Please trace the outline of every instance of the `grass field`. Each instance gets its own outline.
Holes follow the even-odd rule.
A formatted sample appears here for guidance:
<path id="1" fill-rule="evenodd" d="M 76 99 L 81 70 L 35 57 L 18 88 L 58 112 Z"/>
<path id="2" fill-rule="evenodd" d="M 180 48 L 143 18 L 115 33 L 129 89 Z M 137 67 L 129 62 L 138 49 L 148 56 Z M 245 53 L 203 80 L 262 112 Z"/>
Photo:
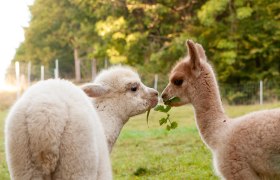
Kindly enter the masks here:
<path id="1" fill-rule="evenodd" d="M 178 122 L 178 128 L 171 131 L 166 131 L 163 127 L 159 127 L 158 120 L 165 115 L 151 110 L 149 121 L 149 127 L 147 126 L 145 114 L 133 118 L 125 125 L 115 146 L 111 155 L 114 177 L 114 179 L 146 179 L 192 179 L 217 179 L 213 171 L 211 156 L 210 152 L 202 142 L 199 136 L 194 120 L 193 110 L 191 106 L 178 107 L 171 110 L 171 119 Z M 0 111 L 0 130 L 1 134 L 0 139 L 0 179 L 3 180 L 9 179 L 7 168 L 4 155 L 4 139 L 3 135 L 4 119 L 7 113 L 6 109 L 5 110 Z M 280 103 L 276 104 L 269 104 L 261 106 L 256 105 L 252 106 L 227 106 L 226 109 L 227 114 L 231 117 L 235 117 L 256 110 L 269 108 L 280 107 Z"/>

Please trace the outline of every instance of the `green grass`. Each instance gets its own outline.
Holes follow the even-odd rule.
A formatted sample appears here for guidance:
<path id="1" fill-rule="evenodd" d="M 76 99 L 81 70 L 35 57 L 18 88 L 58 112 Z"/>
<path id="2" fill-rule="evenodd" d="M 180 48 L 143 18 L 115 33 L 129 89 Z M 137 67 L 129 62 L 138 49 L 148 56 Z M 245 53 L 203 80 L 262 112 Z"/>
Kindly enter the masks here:
<path id="1" fill-rule="evenodd" d="M 140 115 L 130 119 L 123 129 L 117 142 L 113 149 L 111 156 L 114 176 L 114 179 L 131 179 L 135 180 L 140 179 L 193 179 L 218 179 L 214 174 L 210 152 L 203 143 L 200 138 L 195 124 L 193 110 L 191 106 L 183 106 L 185 107 L 173 108 L 170 113 L 172 121 L 178 122 L 178 126 L 175 130 L 167 131 L 163 126 L 159 126 L 158 120 L 166 115 L 165 114 L 153 111 L 150 112 L 149 125 L 146 122 L 146 114 Z M 0 111 L 0 130 L 1 134 L 0 139 L 0 179 L 3 180 L 9 179 L 4 154 L 4 139 L 3 135 L 4 121 L 7 111 Z M 249 106 L 226 106 L 226 112 L 231 117 L 239 116 L 252 111 L 263 109 L 268 109 L 280 106 L 279 102 L 278 104 L 268 104 L 261 106 L 257 105 Z"/>
<path id="2" fill-rule="evenodd" d="M 210 152 L 203 143 L 200 138 L 195 124 L 193 110 L 192 106 L 183 106 L 185 107 L 173 108 L 171 111 L 171 120 L 178 122 L 178 128 L 169 132 L 164 129 L 164 127 L 160 127 L 158 121 L 160 118 L 165 116 L 165 114 L 153 111 L 150 112 L 149 129 L 146 123 L 146 116 L 145 114 L 131 118 L 129 122 L 124 127 L 111 155 L 115 179 L 218 179 L 214 174 Z M 226 106 L 226 112 L 231 117 L 239 116 L 252 111 L 263 109 L 267 109 L 276 107 L 280 107 L 280 104 L 268 104 L 261 106 L 256 105 L 252 106 Z"/>
<path id="3" fill-rule="evenodd" d="M 7 111 L 0 111 L 0 143 L 1 141 L 0 146 L 0 179 L 3 180 L 7 180 L 9 179 L 9 175 L 6 163 L 5 156 L 4 138 L 4 120 L 7 113 Z"/>

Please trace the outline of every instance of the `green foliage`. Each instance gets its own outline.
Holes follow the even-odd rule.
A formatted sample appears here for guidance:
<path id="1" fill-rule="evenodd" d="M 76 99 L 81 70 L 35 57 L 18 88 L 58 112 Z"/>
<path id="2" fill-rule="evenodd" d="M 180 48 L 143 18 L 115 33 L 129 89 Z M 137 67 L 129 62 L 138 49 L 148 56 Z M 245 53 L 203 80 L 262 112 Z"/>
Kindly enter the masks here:
<path id="1" fill-rule="evenodd" d="M 237 11 L 237 18 L 241 20 L 245 18 L 250 17 L 253 11 L 254 10 L 250 7 L 240 7 L 242 8 L 238 8 Z"/>
<path id="2" fill-rule="evenodd" d="M 74 48 L 79 49 L 79 56 L 86 68 L 91 65 L 85 61 L 94 58 L 98 60 L 100 66 L 105 58 L 113 64 L 125 63 L 136 67 L 144 75 L 143 79 L 149 79 L 149 73 L 156 73 L 165 76 L 177 60 L 185 56 L 186 51 L 185 44 L 186 39 L 193 39 L 202 44 L 206 51 L 209 60 L 214 66 L 218 75 L 218 80 L 223 83 L 241 83 L 245 81 L 254 81 L 275 78 L 280 82 L 280 63 L 279 59 L 280 49 L 280 3 L 276 0 L 259 0 L 253 1 L 245 0 L 207 0 L 197 1 L 181 0 L 144 1 L 132 0 L 123 1 L 97 0 L 75 0 L 71 1 L 67 0 L 56 1 L 52 0 L 35 0 L 35 4 L 30 7 L 32 18 L 30 22 L 30 26 L 25 28 L 25 40 L 18 49 L 14 59 L 21 61 L 31 61 L 36 64 L 43 64 L 47 66 L 53 66 L 55 59 L 59 59 L 62 64 L 61 69 L 62 75 L 73 71 L 74 61 L 73 52 Z"/>
<path id="3" fill-rule="evenodd" d="M 280 36 L 276 35 L 280 31 L 279 21 L 275 20 L 279 12 L 276 13 L 275 9 L 279 9 L 279 4 L 274 1 L 264 1 L 260 0 L 252 2 L 253 1 L 236 1 L 228 1 L 227 7 L 216 16 L 213 26 L 209 27 L 206 24 L 204 30 L 210 34 L 197 35 L 206 42 L 212 42 L 207 45 L 209 59 L 215 66 L 218 76 L 218 80 L 223 83 L 241 83 L 245 81 L 256 81 L 263 79 L 279 78 L 272 74 L 278 74 L 280 71 L 280 64 L 276 62 L 277 57 L 274 52 L 279 52 L 279 48 L 275 47 L 280 44 Z M 279 26 L 276 29 L 275 25 Z"/>
<path id="4" fill-rule="evenodd" d="M 158 105 L 153 109 L 156 111 L 167 113 L 171 108 L 172 107 L 167 105 L 167 106 L 162 105 Z"/>
<path id="5" fill-rule="evenodd" d="M 177 122 L 172 122 L 170 119 L 170 114 L 168 113 L 171 109 L 171 106 L 167 104 L 179 102 L 181 100 L 177 97 L 173 97 L 171 98 L 164 103 L 167 105 L 157 105 L 154 109 L 155 111 L 162 112 L 166 114 L 166 117 L 161 118 L 159 121 L 160 126 L 164 124 L 166 124 L 166 128 L 169 132 L 169 130 L 177 128 L 178 124 Z M 168 125 L 167 123 L 169 123 Z M 148 115 L 147 116 L 148 118 Z"/>
<path id="6" fill-rule="evenodd" d="M 153 109 L 156 111 L 162 112 L 166 114 L 166 117 L 161 118 L 159 121 L 160 126 L 164 124 L 168 124 L 166 126 L 166 128 L 169 132 L 171 129 L 175 129 L 178 125 L 177 126 L 177 122 L 172 122 L 170 119 L 170 114 L 168 113 L 171 108 L 171 106 L 167 105 L 166 106 L 162 105 L 158 105 Z"/>
<path id="7" fill-rule="evenodd" d="M 173 97 L 171 98 L 166 101 L 165 100 L 165 104 L 168 104 L 180 102 L 180 98 L 178 97 Z"/>
<path id="8" fill-rule="evenodd" d="M 221 13 L 226 10 L 226 6 L 228 5 L 229 1 L 227 0 L 209 0 L 200 8 L 202 9 L 198 11 L 198 17 L 202 24 L 206 26 L 215 26 L 216 20 L 215 20 L 217 16 Z"/>

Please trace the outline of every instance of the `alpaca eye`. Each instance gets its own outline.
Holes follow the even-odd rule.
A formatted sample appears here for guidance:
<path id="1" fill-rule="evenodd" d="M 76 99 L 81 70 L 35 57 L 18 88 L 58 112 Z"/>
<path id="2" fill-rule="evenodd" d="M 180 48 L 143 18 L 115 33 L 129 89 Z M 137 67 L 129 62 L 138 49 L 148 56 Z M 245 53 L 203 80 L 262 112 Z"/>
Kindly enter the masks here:
<path id="1" fill-rule="evenodd" d="M 177 86 L 181 86 L 183 82 L 183 80 L 181 79 L 178 79 L 174 80 L 173 84 Z"/>
<path id="2" fill-rule="evenodd" d="M 136 92 L 138 88 L 136 87 L 131 87 L 131 91 L 135 92 L 135 90 Z"/>

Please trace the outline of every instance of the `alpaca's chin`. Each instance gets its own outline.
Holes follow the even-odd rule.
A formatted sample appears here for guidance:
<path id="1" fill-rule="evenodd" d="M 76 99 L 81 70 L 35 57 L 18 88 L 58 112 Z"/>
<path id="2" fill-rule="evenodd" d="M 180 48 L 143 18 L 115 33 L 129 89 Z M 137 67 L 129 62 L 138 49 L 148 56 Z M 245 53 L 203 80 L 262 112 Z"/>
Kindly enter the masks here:
<path id="1" fill-rule="evenodd" d="M 158 98 L 156 97 L 152 99 L 149 101 L 149 109 L 154 108 L 158 103 Z"/>

